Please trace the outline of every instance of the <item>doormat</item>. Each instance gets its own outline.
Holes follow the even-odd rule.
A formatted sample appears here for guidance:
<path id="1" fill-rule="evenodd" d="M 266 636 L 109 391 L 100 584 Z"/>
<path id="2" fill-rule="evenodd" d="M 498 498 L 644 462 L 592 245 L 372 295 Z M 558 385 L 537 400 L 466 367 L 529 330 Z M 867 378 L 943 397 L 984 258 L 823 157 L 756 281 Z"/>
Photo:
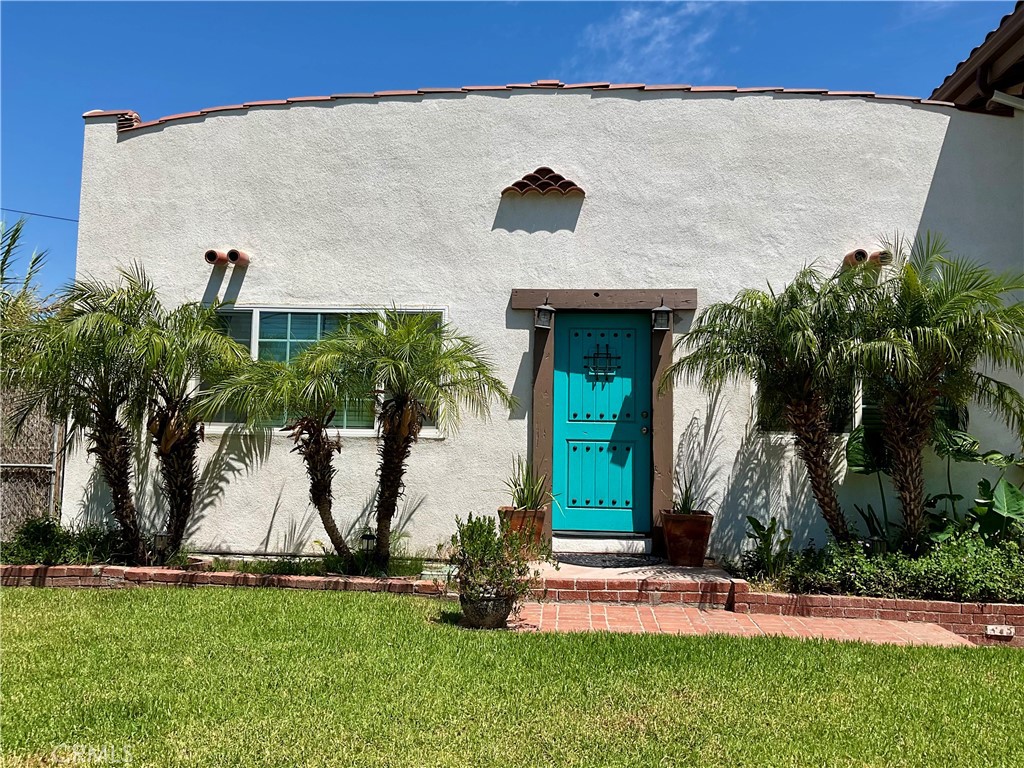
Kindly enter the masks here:
<path id="1" fill-rule="evenodd" d="M 555 555 L 558 562 L 567 564 L 598 568 L 619 568 L 646 567 L 660 564 L 665 561 L 661 558 L 641 555 L 617 554 L 566 553 Z"/>

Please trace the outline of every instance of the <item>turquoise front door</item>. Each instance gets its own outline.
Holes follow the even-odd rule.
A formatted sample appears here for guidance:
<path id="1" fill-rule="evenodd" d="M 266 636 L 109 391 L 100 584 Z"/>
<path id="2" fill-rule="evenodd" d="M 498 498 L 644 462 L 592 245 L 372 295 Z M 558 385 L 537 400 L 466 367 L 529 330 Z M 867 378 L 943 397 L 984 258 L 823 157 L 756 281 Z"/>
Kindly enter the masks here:
<path id="1" fill-rule="evenodd" d="M 647 533 L 651 527 L 651 403 L 650 314 L 610 313 L 605 314 L 559 312 L 555 322 L 555 352 L 553 397 L 552 528 L 556 531 Z"/>

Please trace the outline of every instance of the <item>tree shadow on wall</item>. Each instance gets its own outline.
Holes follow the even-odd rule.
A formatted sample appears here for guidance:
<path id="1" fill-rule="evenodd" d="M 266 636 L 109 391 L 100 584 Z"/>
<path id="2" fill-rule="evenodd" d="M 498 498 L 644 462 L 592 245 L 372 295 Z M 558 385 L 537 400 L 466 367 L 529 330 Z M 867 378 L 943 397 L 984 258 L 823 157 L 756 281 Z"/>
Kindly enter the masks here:
<path id="1" fill-rule="evenodd" d="M 822 523 L 803 462 L 796 456 L 791 436 L 763 432 L 751 421 L 748 425 L 734 460 L 728 483 L 716 538 L 725 556 L 737 557 L 743 549 L 748 527 L 746 516 L 752 516 L 766 523 L 773 517 L 778 517 L 783 527 L 792 530 L 794 545 L 798 547 L 820 535 Z"/>
<path id="2" fill-rule="evenodd" d="M 355 547 L 359 547 L 358 539 L 366 529 L 374 530 L 376 521 L 375 516 L 376 503 L 379 490 L 378 483 L 367 496 L 360 512 L 344 530 L 345 540 Z M 415 514 L 421 509 L 427 498 L 426 494 L 420 494 L 415 496 L 403 496 L 401 506 L 392 521 L 392 539 L 393 543 L 399 543 L 408 537 L 408 528 Z"/>
<path id="3" fill-rule="evenodd" d="M 232 427 L 224 431 L 217 448 L 204 465 L 197 482 L 194 509 L 185 533 L 185 540 L 195 534 L 206 515 L 222 503 L 228 486 L 236 479 L 250 472 L 254 467 L 263 463 L 269 454 L 272 434 L 270 429 L 247 430 L 240 427 Z"/>
<path id="4" fill-rule="evenodd" d="M 688 489 L 690 497 L 697 508 L 716 514 L 720 505 L 717 487 L 722 468 L 718 461 L 723 440 L 722 430 L 724 411 L 720 406 L 721 394 L 719 389 L 711 395 L 706 405 L 702 419 L 695 410 L 679 439 L 677 446 L 674 469 L 676 484 L 674 491 L 681 494 L 684 488 Z"/>
<path id="5" fill-rule="evenodd" d="M 185 541 L 195 534 L 206 515 L 222 502 L 227 488 L 234 479 L 250 471 L 253 466 L 265 460 L 270 448 L 270 430 L 245 431 L 232 427 L 225 432 L 212 456 L 204 463 L 197 480 L 193 511 L 185 532 Z M 139 442 L 134 463 L 135 497 L 140 527 L 144 535 L 150 536 L 164 528 L 167 518 L 167 506 L 161 486 L 160 470 L 148 440 Z M 90 524 L 114 525 L 110 493 L 98 467 L 93 467 L 79 506 L 79 518 Z"/>
<path id="6" fill-rule="evenodd" d="M 492 226 L 492 230 L 519 231 L 530 233 L 542 232 L 575 231 L 583 204 L 584 198 L 578 195 L 563 196 L 551 194 L 546 196 L 534 195 L 521 196 L 514 194 L 506 194 L 501 197 Z"/>
<path id="7" fill-rule="evenodd" d="M 310 541 L 310 537 L 315 523 L 319 518 L 318 514 L 311 504 L 307 506 L 305 514 L 299 520 L 293 517 L 289 519 L 283 532 L 278 535 L 273 551 L 270 547 L 271 540 L 277 517 L 280 511 L 283 492 L 283 485 L 278 494 L 271 515 L 266 534 L 260 545 L 264 555 L 272 554 L 297 556 L 303 553 Z"/>

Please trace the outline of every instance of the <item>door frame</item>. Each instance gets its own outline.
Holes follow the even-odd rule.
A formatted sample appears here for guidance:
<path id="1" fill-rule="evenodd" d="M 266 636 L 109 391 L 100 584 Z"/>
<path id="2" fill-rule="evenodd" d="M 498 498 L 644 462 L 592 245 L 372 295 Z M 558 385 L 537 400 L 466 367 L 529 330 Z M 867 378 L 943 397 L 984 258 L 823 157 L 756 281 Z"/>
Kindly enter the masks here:
<path id="1" fill-rule="evenodd" d="M 697 289 L 512 289 L 510 308 L 516 310 L 531 310 L 544 303 L 558 310 L 607 312 L 622 311 L 650 311 L 663 304 L 675 312 L 696 310 L 697 305 Z M 659 513 L 661 509 L 670 508 L 673 500 L 673 469 L 674 447 L 673 420 L 673 392 L 671 381 L 663 392 L 658 384 L 672 361 L 673 334 L 671 330 L 651 330 L 652 417 L 652 475 L 651 496 L 652 532 L 660 524 Z M 531 409 L 532 429 L 532 463 L 535 470 L 547 477 L 547 491 L 552 491 L 553 441 L 553 405 L 555 337 L 554 328 L 558 315 L 556 310 L 550 329 L 534 328 L 533 384 Z M 550 541 L 552 516 L 548 514 L 545 526 L 545 535 Z"/>

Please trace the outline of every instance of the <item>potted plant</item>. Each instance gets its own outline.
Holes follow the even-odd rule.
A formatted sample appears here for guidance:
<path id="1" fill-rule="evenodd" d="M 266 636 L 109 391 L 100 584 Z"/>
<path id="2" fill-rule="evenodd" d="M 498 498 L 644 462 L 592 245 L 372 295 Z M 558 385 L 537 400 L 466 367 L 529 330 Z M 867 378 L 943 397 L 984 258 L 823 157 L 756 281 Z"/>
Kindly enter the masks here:
<path id="1" fill-rule="evenodd" d="M 498 508 L 499 517 L 503 524 L 513 531 L 523 534 L 528 546 L 537 552 L 540 548 L 544 537 L 547 511 L 546 507 L 551 498 L 547 488 L 547 477 L 537 473 L 533 465 L 520 455 L 516 457 L 513 463 L 513 473 L 505 483 L 511 494 L 512 505 Z"/>
<path id="2" fill-rule="evenodd" d="M 678 496 L 674 499 L 672 510 L 661 510 L 661 520 L 667 557 L 671 565 L 699 567 L 704 565 L 714 515 L 709 512 L 696 508 L 699 503 L 692 474 L 680 473 L 677 480 Z"/>
<path id="3" fill-rule="evenodd" d="M 523 533 L 512 530 L 506 523 L 497 524 L 493 517 L 474 517 L 471 513 L 466 521 L 456 519 L 457 531 L 452 537 L 448 562 L 455 570 L 455 580 L 465 623 L 474 628 L 501 628 L 506 626 L 508 618 L 516 608 L 517 604 L 537 583 L 539 572 L 531 569 L 526 548 L 527 541 Z"/>

